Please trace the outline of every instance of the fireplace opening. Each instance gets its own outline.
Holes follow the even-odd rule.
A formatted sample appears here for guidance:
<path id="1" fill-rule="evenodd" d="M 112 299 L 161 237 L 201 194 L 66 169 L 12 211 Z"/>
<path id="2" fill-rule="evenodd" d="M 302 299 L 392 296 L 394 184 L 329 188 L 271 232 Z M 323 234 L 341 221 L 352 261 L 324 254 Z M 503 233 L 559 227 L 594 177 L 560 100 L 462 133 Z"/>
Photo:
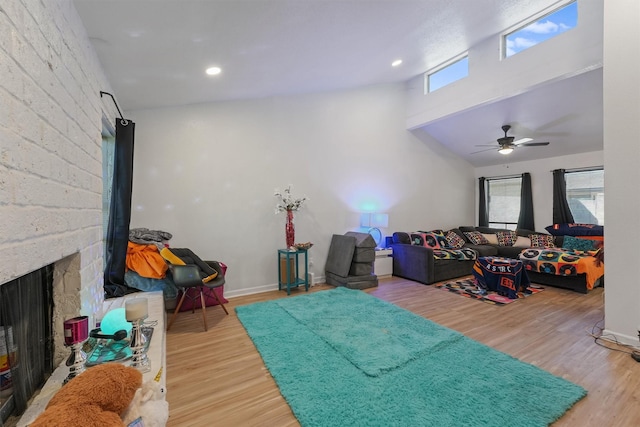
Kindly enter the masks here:
<path id="1" fill-rule="evenodd" d="M 38 390 L 42 387 L 53 371 L 53 333 L 52 328 L 53 306 L 53 277 L 54 265 L 52 264 L 21 277 L 0 285 L 0 409 L 1 425 L 9 419 L 21 414 L 26 410 L 29 401 Z"/>

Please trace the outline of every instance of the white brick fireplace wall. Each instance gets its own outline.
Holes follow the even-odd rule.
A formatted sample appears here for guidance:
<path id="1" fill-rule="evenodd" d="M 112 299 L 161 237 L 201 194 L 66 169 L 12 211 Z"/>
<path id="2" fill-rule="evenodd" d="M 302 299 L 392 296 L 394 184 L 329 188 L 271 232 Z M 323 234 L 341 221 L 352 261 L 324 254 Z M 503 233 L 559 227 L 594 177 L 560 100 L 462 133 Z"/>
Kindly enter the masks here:
<path id="1" fill-rule="evenodd" d="M 57 361 L 62 360 L 62 320 L 80 315 L 89 315 L 92 321 L 102 313 L 103 291 L 101 127 L 103 113 L 112 121 L 117 112 L 110 98 L 100 98 L 100 90 L 110 92 L 110 87 L 71 0 L 13 0 L 0 2 L 0 151 L 0 249 L 2 256 L 0 271 L 0 285 L 48 264 L 56 263 L 54 290 L 54 329 Z"/>

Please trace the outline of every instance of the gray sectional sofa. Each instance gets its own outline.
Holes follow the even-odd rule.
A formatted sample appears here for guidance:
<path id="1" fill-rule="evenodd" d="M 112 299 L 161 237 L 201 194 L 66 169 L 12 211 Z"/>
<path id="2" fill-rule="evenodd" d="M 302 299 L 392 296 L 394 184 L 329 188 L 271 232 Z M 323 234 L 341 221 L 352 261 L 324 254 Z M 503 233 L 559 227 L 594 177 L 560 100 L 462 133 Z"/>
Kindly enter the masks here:
<path id="1" fill-rule="evenodd" d="M 387 241 L 387 245 L 393 249 L 393 275 L 416 281 L 425 284 L 430 284 L 463 276 L 470 275 L 474 264 L 474 260 L 463 260 L 437 259 L 434 255 L 434 250 L 428 247 L 412 245 L 409 234 L 405 232 L 395 232 Z M 494 244 L 475 245 L 464 235 L 464 231 L 478 231 L 482 233 L 493 233 L 506 230 L 484 227 L 462 226 L 451 230 L 465 240 L 463 248 L 476 250 L 478 257 L 493 256 L 499 256 L 511 258 L 517 258 L 519 253 L 526 247 L 502 246 Z M 524 237 L 535 232 L 527 230 L 517 230 L 517 234 Z"/>
<path id="2" fill-rule="evenodd" d="M 434 250 L 428 247 L 412 245 L 409 234 L 404 232 L 395 232 L 392 237 L 387 237 L 387 246 L 393 248 L 393 275 L 416 281 L 425 284 L 430 284 L 472 274 L 474 261 L 468 260 L 439 259 L 434 256 Z M 521 252 L 530 246 L 501 246 L 497 244 L 483 244 L 479 245 L 471 243 L 464 232 L 475 231 L 485 234 L 494 234 L 499 231 L 506 231 L 508 230 L 485 227 L 461 226 L 452 230 L 465 241 L 463 248 L 472 249 L 476 252 L 478 257 L 495 256 L 518 259 Z M 532 271 L 527 272 L 530 282 L 569 289 L 583 293 L 587 293 L 585 273 L 572 276 L 563 276 Z M 532 234 L 547 234 L 522 229 L 516 231 L 517 236 L 526 237 Z M 563 247 L 563 236 L 553 236 L 555 247 Z M 604 275 L 598 281 L 596 286 L 604 286 Z"/>

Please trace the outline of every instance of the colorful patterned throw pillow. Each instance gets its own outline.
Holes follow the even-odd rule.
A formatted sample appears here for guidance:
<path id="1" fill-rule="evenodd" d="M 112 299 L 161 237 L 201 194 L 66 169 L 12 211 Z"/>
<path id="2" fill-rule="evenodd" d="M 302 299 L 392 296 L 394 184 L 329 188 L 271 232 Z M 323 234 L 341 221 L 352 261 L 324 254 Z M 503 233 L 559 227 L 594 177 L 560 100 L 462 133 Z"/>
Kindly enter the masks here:
<path id="1" fill-rule="evenodd" d="M 439 249 L 443 248 L 447 245 L 447 241 L 445 237 L 437 234 L 431 233 L 416 232 L 411 234 L 412 245 L 423 246 L 428 247 L 434 249 Z"/>
<path id="2" fill-rule="evenodd" d="M 587 251 L 596 249 L 596 241 L 588 239 L 583 239 L 571 236 L 564 236 L 562 246 L 563 248 L 573 250 Z"/>
<path id="3" fill-rule="evenodd" d="M 554 242 L 554 236 L 550 235 L 542 234 L 531 234 L 529 237 L 531 241 L 531 247 L 555 247 Z"/>
<path id="4" fill-rule="evenodd" d="M 449 248 L 459 249 L 463 247 L 466 241 L 455 232 L 453 231 L 448 231 L 445 237 L 446 237 L 448 244 Z"/>
<path id="5" fill-rule="evenodd" d="M 515 231 L 499 231 L 495 233 L 497 237 L 497 241 L 499 246 L 513 246 L 515 243 L 517 239 L 517 235 L 516 235 Z"/>
<path id="6" fill-rule="evenodd" d="M 464 232 L 464 234 L 473 244 L 480 245 L 485 244 L 489 244 L 489 242 L 480 232 L 476 231 L 472 231 L 468 232 Z"/>

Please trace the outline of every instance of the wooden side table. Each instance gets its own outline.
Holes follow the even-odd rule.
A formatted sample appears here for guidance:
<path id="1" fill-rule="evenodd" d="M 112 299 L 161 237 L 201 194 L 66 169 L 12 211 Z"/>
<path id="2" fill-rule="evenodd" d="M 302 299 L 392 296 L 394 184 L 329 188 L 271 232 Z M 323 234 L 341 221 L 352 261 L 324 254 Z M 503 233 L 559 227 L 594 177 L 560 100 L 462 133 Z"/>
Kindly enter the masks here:
<path id="1" fill-rule="evenodd" d="M 290 288 L 305 285 L 305 291 L 308 291 L 309 284 L 308 281 L 308 249 L 302 249 L 292 250 L 284 249 L 278 249 L 278 289 L 282 290 L 284 285 L 287 290 L 287 295 L 290 295 Z M 304 274 L 303 278 L 300 278 L 300 262 L 301 262 L 300 258 L 303 254 Z"/>

